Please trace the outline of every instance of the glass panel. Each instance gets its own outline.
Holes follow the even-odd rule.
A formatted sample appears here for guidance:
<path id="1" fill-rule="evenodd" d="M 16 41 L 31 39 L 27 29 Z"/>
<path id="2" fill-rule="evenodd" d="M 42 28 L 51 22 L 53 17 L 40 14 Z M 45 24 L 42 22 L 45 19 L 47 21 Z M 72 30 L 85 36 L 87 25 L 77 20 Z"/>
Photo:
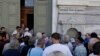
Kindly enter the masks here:
<path id="1" fill-rule="evenodd" d="M 34 6 L 34 0 L 25 0 L 25 6 Z"/>

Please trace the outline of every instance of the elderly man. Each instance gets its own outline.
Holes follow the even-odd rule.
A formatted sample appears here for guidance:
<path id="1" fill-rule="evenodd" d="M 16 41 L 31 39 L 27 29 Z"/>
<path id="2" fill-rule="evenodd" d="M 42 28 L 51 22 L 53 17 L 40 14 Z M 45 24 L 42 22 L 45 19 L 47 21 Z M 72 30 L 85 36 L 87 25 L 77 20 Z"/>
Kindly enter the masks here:
<path id="1" fill-rule="evenodd" d="M 24 38 L 26 36 L 32 37 L 32 35 L 29 31 L 29 28 L 25 28 Z"/>
<path id="2" fill-rule="evenodd" d="M 65 35 L 64 38 L 64 45 L 68 46 L 71 52 L 73 52 L 73 46 L 71 40 L 70 42 L 70 37 L 67 35 Z"/>
<path id="3" fill-rule="evenodd" d="M 40 38 L 37 43 L 37 46 L 34 48 L 29 49 L 27 56 L 42 56 L 43 52 L 44 45 L 45 43 L 43 38 Z"/>
<path id="4" fill-rule="evenodd" d="M 72 55 L 68 47 L 69 46 L 66 46 L 62 44 L 60 44 L 61 37 L 59 33 L 53 33 L 51 37 L 53 43 L 54 44 L 50 46 L 45 49 L 43 53 L 43 56 L 50 56 L 50 53 L 58 51 L 59 52 L 63 53 L 63 56 L 72 56 Z"/>

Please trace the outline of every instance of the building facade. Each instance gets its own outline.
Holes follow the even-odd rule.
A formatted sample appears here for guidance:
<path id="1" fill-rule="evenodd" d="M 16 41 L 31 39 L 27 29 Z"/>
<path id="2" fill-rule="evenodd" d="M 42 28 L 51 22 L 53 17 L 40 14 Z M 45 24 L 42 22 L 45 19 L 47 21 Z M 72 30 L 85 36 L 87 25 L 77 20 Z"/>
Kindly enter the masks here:
<path id="1" fill-rule="evenodd" d="M 18 25 L 20 25 L 20 0 L 0 0 L 0 27 L 2 27 L 2 26 L 7 28 L 8 31 L 11 32 L 16 29 L 14 28 Z"/>
<path id="2" fill-rule="evenodd" d="M 54 4 L 53 2 L 53 15 L 52 13 L 53 17 L 52 20 L 53 22 L 52 27 L 53 31 L 51 32 L 58 32 L 62 34 L 66 34 L 68 29 L 71 28 L 75 28 L 79 30 L 77 31 L 81 31 L 84 35 L 86 33 L 97 32 L 99 34 L 100 34 L 99 30 L 100 32 L 100 19 L 99 21 L 100 17 L 100 1 L 98 0 L 53 0 Z"/>
<path id="3" fill-rule="evenodd" d="M 33 17 L 33 21 L 31 22 L 34 22 L 28 25 L 33 25 L 34 32 L 36 33 L 37 32 L 44 32 L 48 34 L 48 35 L 51 34 L 52 30 L 51 31 L 52 27 L 52 21 L 51 23 L 52 19 L 52 15 L 51 17 L 52 9 L 51 5 L 52 7 L 51 1 L 53 0 L 0 0 L 0 27 L 2 27 L 2 26 L 7 28 L 7 30 L 11 33 L 12 33 L 13 29 L 14 31 L 16 26 L 20 26 L 21 24 L 25 24 L 26 27 L 27 25 L 29 17 L 27 20 L 27 14 L 32 14 L 34 12 Z M 31 8 L 33 9 L 33 12 L 32 13 L 29 11 L 32 11 Z M 35 4 L 32 4 L 33 3 Z"/>
<path id="4" fill-rule="evenodd" d="M 33 26 L 34 24 L 33 28 L 35 33 L 38 32 L 44 32 L 48 34 L 48 35 L 54 32 L 58 32 L 62 34 L 66 34 L 67 30 L 70 28 L 75 28 L 84 33 L 88 32 L 95 31 L 97 32 L 100 33 L 100 32 L 97 31 L 99 31 L 100 25 L 100 1 L 98 0 L 34 0 L 34 4 L 31 5 L 34 5 L 33 12 L 34 10 Z M 3 26 L 7 28 L 8 30 L 8 31 L 12 32 L 15 28 L 16 26 L 21 25 L 21 5 L 20 7 L 21 0 L 0 0 L 0 27 Z M 26 3 L 28 7 L 31 2 L 27 3 L 26 1 Z M 26 19 L 25 23 L 27 21 Z"/>

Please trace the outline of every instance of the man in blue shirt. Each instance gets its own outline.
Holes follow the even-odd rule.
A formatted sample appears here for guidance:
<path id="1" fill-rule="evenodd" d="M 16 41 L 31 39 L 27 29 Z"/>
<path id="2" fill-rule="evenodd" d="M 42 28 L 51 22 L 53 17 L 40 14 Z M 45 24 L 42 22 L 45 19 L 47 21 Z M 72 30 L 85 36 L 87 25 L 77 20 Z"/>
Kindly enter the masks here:
<path id="1" fill-rule="evenodd" d="M 83 41 L 82 37 L 78 37 L 76 40 L 77 45 L 74 51 L 74 56 L 87 56 L 87 52 L 85 47 L 84 47 L 83 43 L 84 39 Z"/>
<path id="2" fill-rule="evenodd" d="M 43 48 L 45 43 L 43 38 L 40 38 L 37 43 L 37 46 L 35 48 L 29 49 L 27 56 L 42 56 L 43 52 Z"/>

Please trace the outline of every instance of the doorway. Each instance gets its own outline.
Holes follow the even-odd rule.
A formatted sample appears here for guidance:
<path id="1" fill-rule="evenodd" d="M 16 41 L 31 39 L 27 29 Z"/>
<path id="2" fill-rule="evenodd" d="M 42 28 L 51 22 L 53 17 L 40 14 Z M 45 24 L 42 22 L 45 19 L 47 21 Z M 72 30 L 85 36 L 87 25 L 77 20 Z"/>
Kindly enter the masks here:
<path id="1" fill-rule="evenodd" d="M 31 3 L 30 5 L 30 1 L 34 1 L 32 0 L 20 0 L 21 5 L 20 3 L 21 10 L 19 11 L 21 12 L 20 17 L 21 15 L 20 20 L 20 25 L 24 24 L 24 26 L 29 28 L 30 30 L 34 28 L 33 25 L 34 27 L 34 7 Z"/>
<path id="2" fill-rule="evenodd" d="M 30 30 L 34 28 L 33 26 L 34 24 L 34 19 L 32 18 L 34 18 L 33 14 L 27 14 L 27 26 Z"/>

